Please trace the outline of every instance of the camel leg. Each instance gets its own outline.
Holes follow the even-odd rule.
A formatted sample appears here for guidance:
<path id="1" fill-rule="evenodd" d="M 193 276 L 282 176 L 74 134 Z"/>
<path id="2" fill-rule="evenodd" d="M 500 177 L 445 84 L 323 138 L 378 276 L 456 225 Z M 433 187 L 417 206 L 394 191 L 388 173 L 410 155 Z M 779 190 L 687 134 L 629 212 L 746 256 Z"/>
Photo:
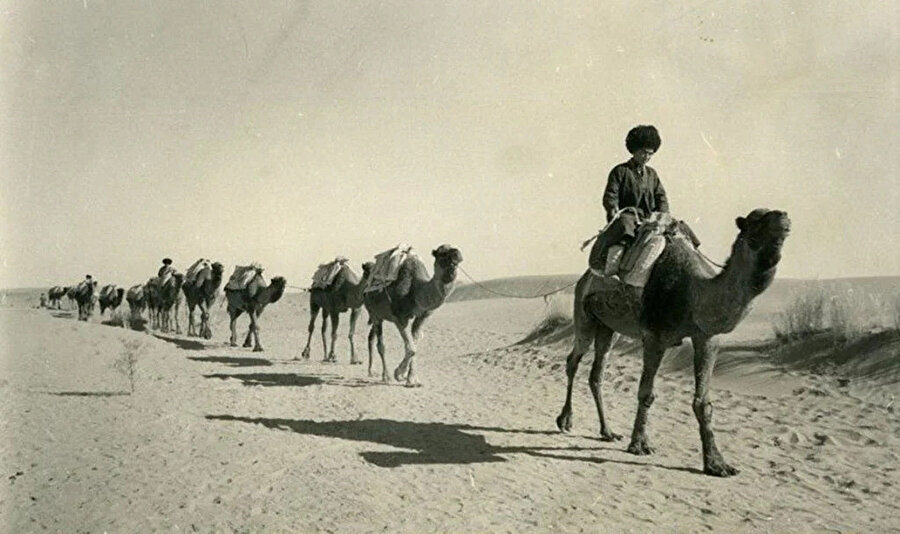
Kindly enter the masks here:
<path id="1" fill-rule="evenodd" d="M 331 314 L 331 345 L 328 357 L 327 356 L 327 361 L 336 363 L 337 361 L 335 350 L 337 335 L 340 319 L 340 314 L 336 312 Z"/>
<path id="2" fill-rule="evenodd" d="M 311 340 L 315 326 L 315 322 L 320 308 L 317 304 L 310 304 L 310 319 L 308 327 L 308 339 L 305 347 L 302 351 L 301 355 L 303 359 L 308 359 L 310 356 L 310 350 Z"/>
<path id="3" fill-rule="evenodd" d="M 630 444 L 627 449 L 631 454 L 646 455 L 654 452 L 646 436 L 646 423 L 649 410 L 655 399 L 655 395 L 653 391 L 655 377 L 665 350 L 657 337 L 653 336 L 646 336 L 643 340 L 644 349 L 643 354 L 643 368 L 638 393 L 638 406 Z"/>
<path id="4" fill-rule="evenodd" d="M 187 336 L 192 337 L 196 336 L 196 333 L 194 323 L 194 305 L 190 304 L 187 305 L 188 311 L 188 315 Z"/>
<path id="5" fill-rule="evenodd" d="M 230 341 L 230 346 L 235 347 L 237 346 L 237 339 L 236 324 L 237 318 L 240 313 L 229 309 L 228 311 L 230 318 L 230 328 L 231 332 Z"/>
<path id="6" fill-rule="evenodd" d="M 394 378 L 398 381 L 402 380 L 403 376 L 406 375 L 406 381 L 408 386 L 416 385 L 413 370 L 413 359 L 416 353 L 416 347 L 411 335 L 407 330 L 408 323 L 404 321 L 396 324 L 404 343 L 405 351 L 404 359 L 400 363 L 394 372 Z"/>
<path id="7" fill-rule="evenodd" d="M 368 372 L 368 376 L 373 376 L 372 368 L 373 360 L 373 355 L 375 342 L 377 335 L 376 331 L 377 327 L 376 323 L 373 322 L 370 326 L 368 336 L 368 351 L 369 359 Z"/>
<path id="8" fill-rule="evenodd" d="M 201 301 L 199 305 L 201 316 L 200 336 L 206 339 L 212 339 L 212 333 L 211 328 L 209 325 L 209 320 L 210 316 L 209 309 L 209 305 L 205 301 Z"/>
<path id="9" fill-rule="evenodd" d="M 595 356 L 590 373 L 589 382 L 589 386 L 593 396 L 598 413 L 600 425 L 601 437 L 603 441 L 615 441 L 620 440 L 622 436 L 611 431 L 605 417 L 602 395 L 602 379 L 606 366 L 606 362 L 609 350 L 614 344 L 618 336 L 610 329 L 601 325 L 597 332 L 594 342 L 595 352 Z"/>
<path id="10" fill-rule="evenodd" d="M 173 312 L 175 328 L 175 332 L 178 336 L 182 334 L 182 330 L 180 326 L 179 314 L 180 310 L 180 300 L 176 295 L 176 300 L 175 300 Z"/>
<path id="11" fill-rule="evenodd" d="M 348 334 L 351 355 L 350 362 L 351 366 L 363 363 L 357 358 L 355 351 L 354 338 L 356 324 L 360 310 L 359 308 L 353 308 L 350 313 L 349 336 Z"/>
<path id="12" fill-rule="evenodd" d="M 323 362 L 329 361 L 328 354 L 327 332 L 327 328 L 329 316 L 327 309 L 323 308 L 322 311 L 322 317 L 321 334 L 323 345 Z"/>
<path id="13" fill-rule="evenodd" d="M 259 326 L 258 315 L 255 310 L 251 310 L 247 313 L 250 317 L 251 323 L 250 330 L 248 333 L 248 341 L 250 336 L 252 333 L 254 340 L 255 344 L 253 352 L 263 352 L 264 350 L 260 342 L 259 333 L 260 329 Z"/>
<path id="14" fill-rule="evenodd" d="M 580 304 L 579 294 L 576 292 L 574 315 L 575 327 L 575 332 L 573 348 L 568 356 L 566 365 L 567 385 L 566 396 L 563 408 L 556 420 L 557 426 L 561 432 L 568 432 L 572 426 L 572 395 L 574 380 L 578 368 L 582 358 L 594 340 L 597 328 L 597 324 L 586 315 Z"/>
<path id="15" fill-rule="evenodd" d="M 385 348 L 383 338 L 383 323 L 379 322 L 377 325 L 377 347 L 382 363 L 382 381 L 388 384 L 391 380 L 387 367 L 385 356 Z"/>
<path id="16" fill-rule="evenodd" d="M 709 386 L 717 355 L 715 349 L 711 347 L 710 338 L 697 336 L 692 338 L 694 349 L 694 361 L 695 391 L 693 401 L 693 410 L 698 420 L 702 445 L 704 470 L 705 474 L 722 477 L 726 477 L 738 474 L 738 470 L 725 462 L 715 443 L 712 427 L 712 419 L 713 409 L 708 397 Z"/>

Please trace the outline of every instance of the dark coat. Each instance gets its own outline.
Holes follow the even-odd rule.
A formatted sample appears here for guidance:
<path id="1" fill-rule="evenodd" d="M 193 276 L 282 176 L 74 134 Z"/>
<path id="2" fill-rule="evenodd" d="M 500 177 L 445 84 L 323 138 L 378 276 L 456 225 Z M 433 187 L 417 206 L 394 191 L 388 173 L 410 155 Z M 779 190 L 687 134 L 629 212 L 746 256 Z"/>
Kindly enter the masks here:
<path id="1" fill-rule="evenodd" d="M 618 165 L 611 170 L 603 197 L 603 205 L 606 211 L 607 221 L 611 220 L 618 210 L 629 207 L 637 208 L 640 218 L 645 218 L 655 211 L 668 212 L 669 208 L 667 197 L 658 175 L 653 168 L 646 166 L 642 177 L 638 174 L 636 164 L 630 159 L 629 161 Z"/>

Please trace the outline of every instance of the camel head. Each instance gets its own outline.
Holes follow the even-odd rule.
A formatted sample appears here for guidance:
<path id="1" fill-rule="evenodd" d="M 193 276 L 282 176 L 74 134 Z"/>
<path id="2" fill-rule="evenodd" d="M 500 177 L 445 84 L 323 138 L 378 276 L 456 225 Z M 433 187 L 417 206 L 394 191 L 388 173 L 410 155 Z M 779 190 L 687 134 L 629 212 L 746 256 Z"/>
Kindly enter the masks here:
<path id="1" fill-rule="evenodd" d="M 364 262 L 361 267 L 362 267 L 362 280 L 368 280 L 372 270 L 374 267 L 374 262 Z"/>
<path id="2" fill-rule="evenodd" d="M 217 276 L 221 277 L 224 271 L 224 265 L 219 262 L 214 262 L 211 266 L 213 274 Z"/>
<path id="3" fill-rule="evenodd" d="M 740 232 L 735 243 L 735 251 L 740 247 L 745 249 L 747 256 L 755 258 L 754 270 L 755 274 L 752 280 L 752 289 L 757 294 L 765 290 L 774 278 L 775 269 L 781 258 L 781 249 L 786 238 L 790 232 L 791 223 L 786 212 L 764 209 L 760 208 L 752 211 L 745 217 L 736 218 L 736 224 Z"/>
<path id="4" fill-rule="evenodd" d="M 456 280 L 458 264 L 463 261 L 461 253 L 458 249 L 446 244 L 442 244 L 436 249 L 432 251 L 432 255 L 435 257 L 434 270 L 436 277 L 440 276 L 441 282 L 445 284 L 453 283 Z"/>
<path id="5" fill-rule="evenodd" d="M 740 231 L 739 238 L 743 238 L 750 250 L 758 254 L 761 268 L 773 268 L 780 260 L 780 251 L 785 239 L 790 234 L 791 222 L 786 212 L 760 208 L 752 211 L 745 217 L 738 217 L 735 222 Z"/>
<path id="6" fill-rule="evenodd" d="M 276 276 L 271 279 L 270 284 L 271 293 L 269 298 L 268 303 L 275 303 L 282 297 L 287 284 L 285 278 L 281 276 Z"/>

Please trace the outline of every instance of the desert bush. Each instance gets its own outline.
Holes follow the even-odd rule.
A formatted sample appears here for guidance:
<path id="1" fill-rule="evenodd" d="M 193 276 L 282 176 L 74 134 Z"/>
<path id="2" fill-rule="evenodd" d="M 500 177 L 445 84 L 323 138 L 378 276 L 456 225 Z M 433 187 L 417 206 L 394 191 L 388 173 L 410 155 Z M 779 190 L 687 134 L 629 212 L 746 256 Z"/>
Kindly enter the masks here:
<path id="1" fill-rule="evenodd" d="M 775 316 L 773 327 L 777 339 L 787 341 L 805 338 L 824 331 L 826 320 L 826 305 L 827 299 L 825 293 L 820 289 L 810 289 L 800 293 L 789 302 L 786 308 Z"/>
<path id="2" fill-rule="evenodd" d="M 135 381 L 139 356 L 143 348 L 142 342 L 139 340 L 130 339 L 123 342 L 124 348 L 122 353 L 113 364 L 114 368 L 128 379 L 130 387 L 130 393 L 134 393 L 135 385 Z"/>
<path id="3" fill-rule="evenodd" d="M 896 332 L 900 332 L 900 294 L 896 294 L 889 298 L 886 303 L 887 313 L 891 328 Z"/>
<path id="4" fill-rule="evenodd" d="M 819 287 L 806 289 L 795 296 L 783 311 L 776 315 L 773 326 L 776 338 L 783 341 L 794 341 L 822 334 L 830 335 L 836 343 L 856 340 L 868 334 L 890 328 L 900 328 L 900 295 L 889 300 L 874 293 L 856 290 L 850 287 L 837 286 L 827 289 Z"/>
<path id="5" fill-rule="evenodd" d="M 884 328 L 885 324 L 884 317 L 885 303 L 882 298 L 874 294 L 865 294 L 848 289 L 832 296 L 829 301 L 828 325 L 835 338 L 840 341 L 848 341 L 858 339 L 866 334 Z"/>

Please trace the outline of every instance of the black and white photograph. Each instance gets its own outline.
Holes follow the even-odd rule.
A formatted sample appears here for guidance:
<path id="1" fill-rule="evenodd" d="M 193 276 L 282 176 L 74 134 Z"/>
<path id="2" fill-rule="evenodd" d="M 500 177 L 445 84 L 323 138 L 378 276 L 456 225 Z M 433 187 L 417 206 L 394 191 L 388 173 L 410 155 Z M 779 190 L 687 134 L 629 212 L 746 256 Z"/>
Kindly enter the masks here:
<path id="1" fill-rule="evenodd" d="M 0 0 L 0 533 L 57 533 L 884 533 L 900 531 L 900 3 L 879 1 L 438 0 Z"/>

